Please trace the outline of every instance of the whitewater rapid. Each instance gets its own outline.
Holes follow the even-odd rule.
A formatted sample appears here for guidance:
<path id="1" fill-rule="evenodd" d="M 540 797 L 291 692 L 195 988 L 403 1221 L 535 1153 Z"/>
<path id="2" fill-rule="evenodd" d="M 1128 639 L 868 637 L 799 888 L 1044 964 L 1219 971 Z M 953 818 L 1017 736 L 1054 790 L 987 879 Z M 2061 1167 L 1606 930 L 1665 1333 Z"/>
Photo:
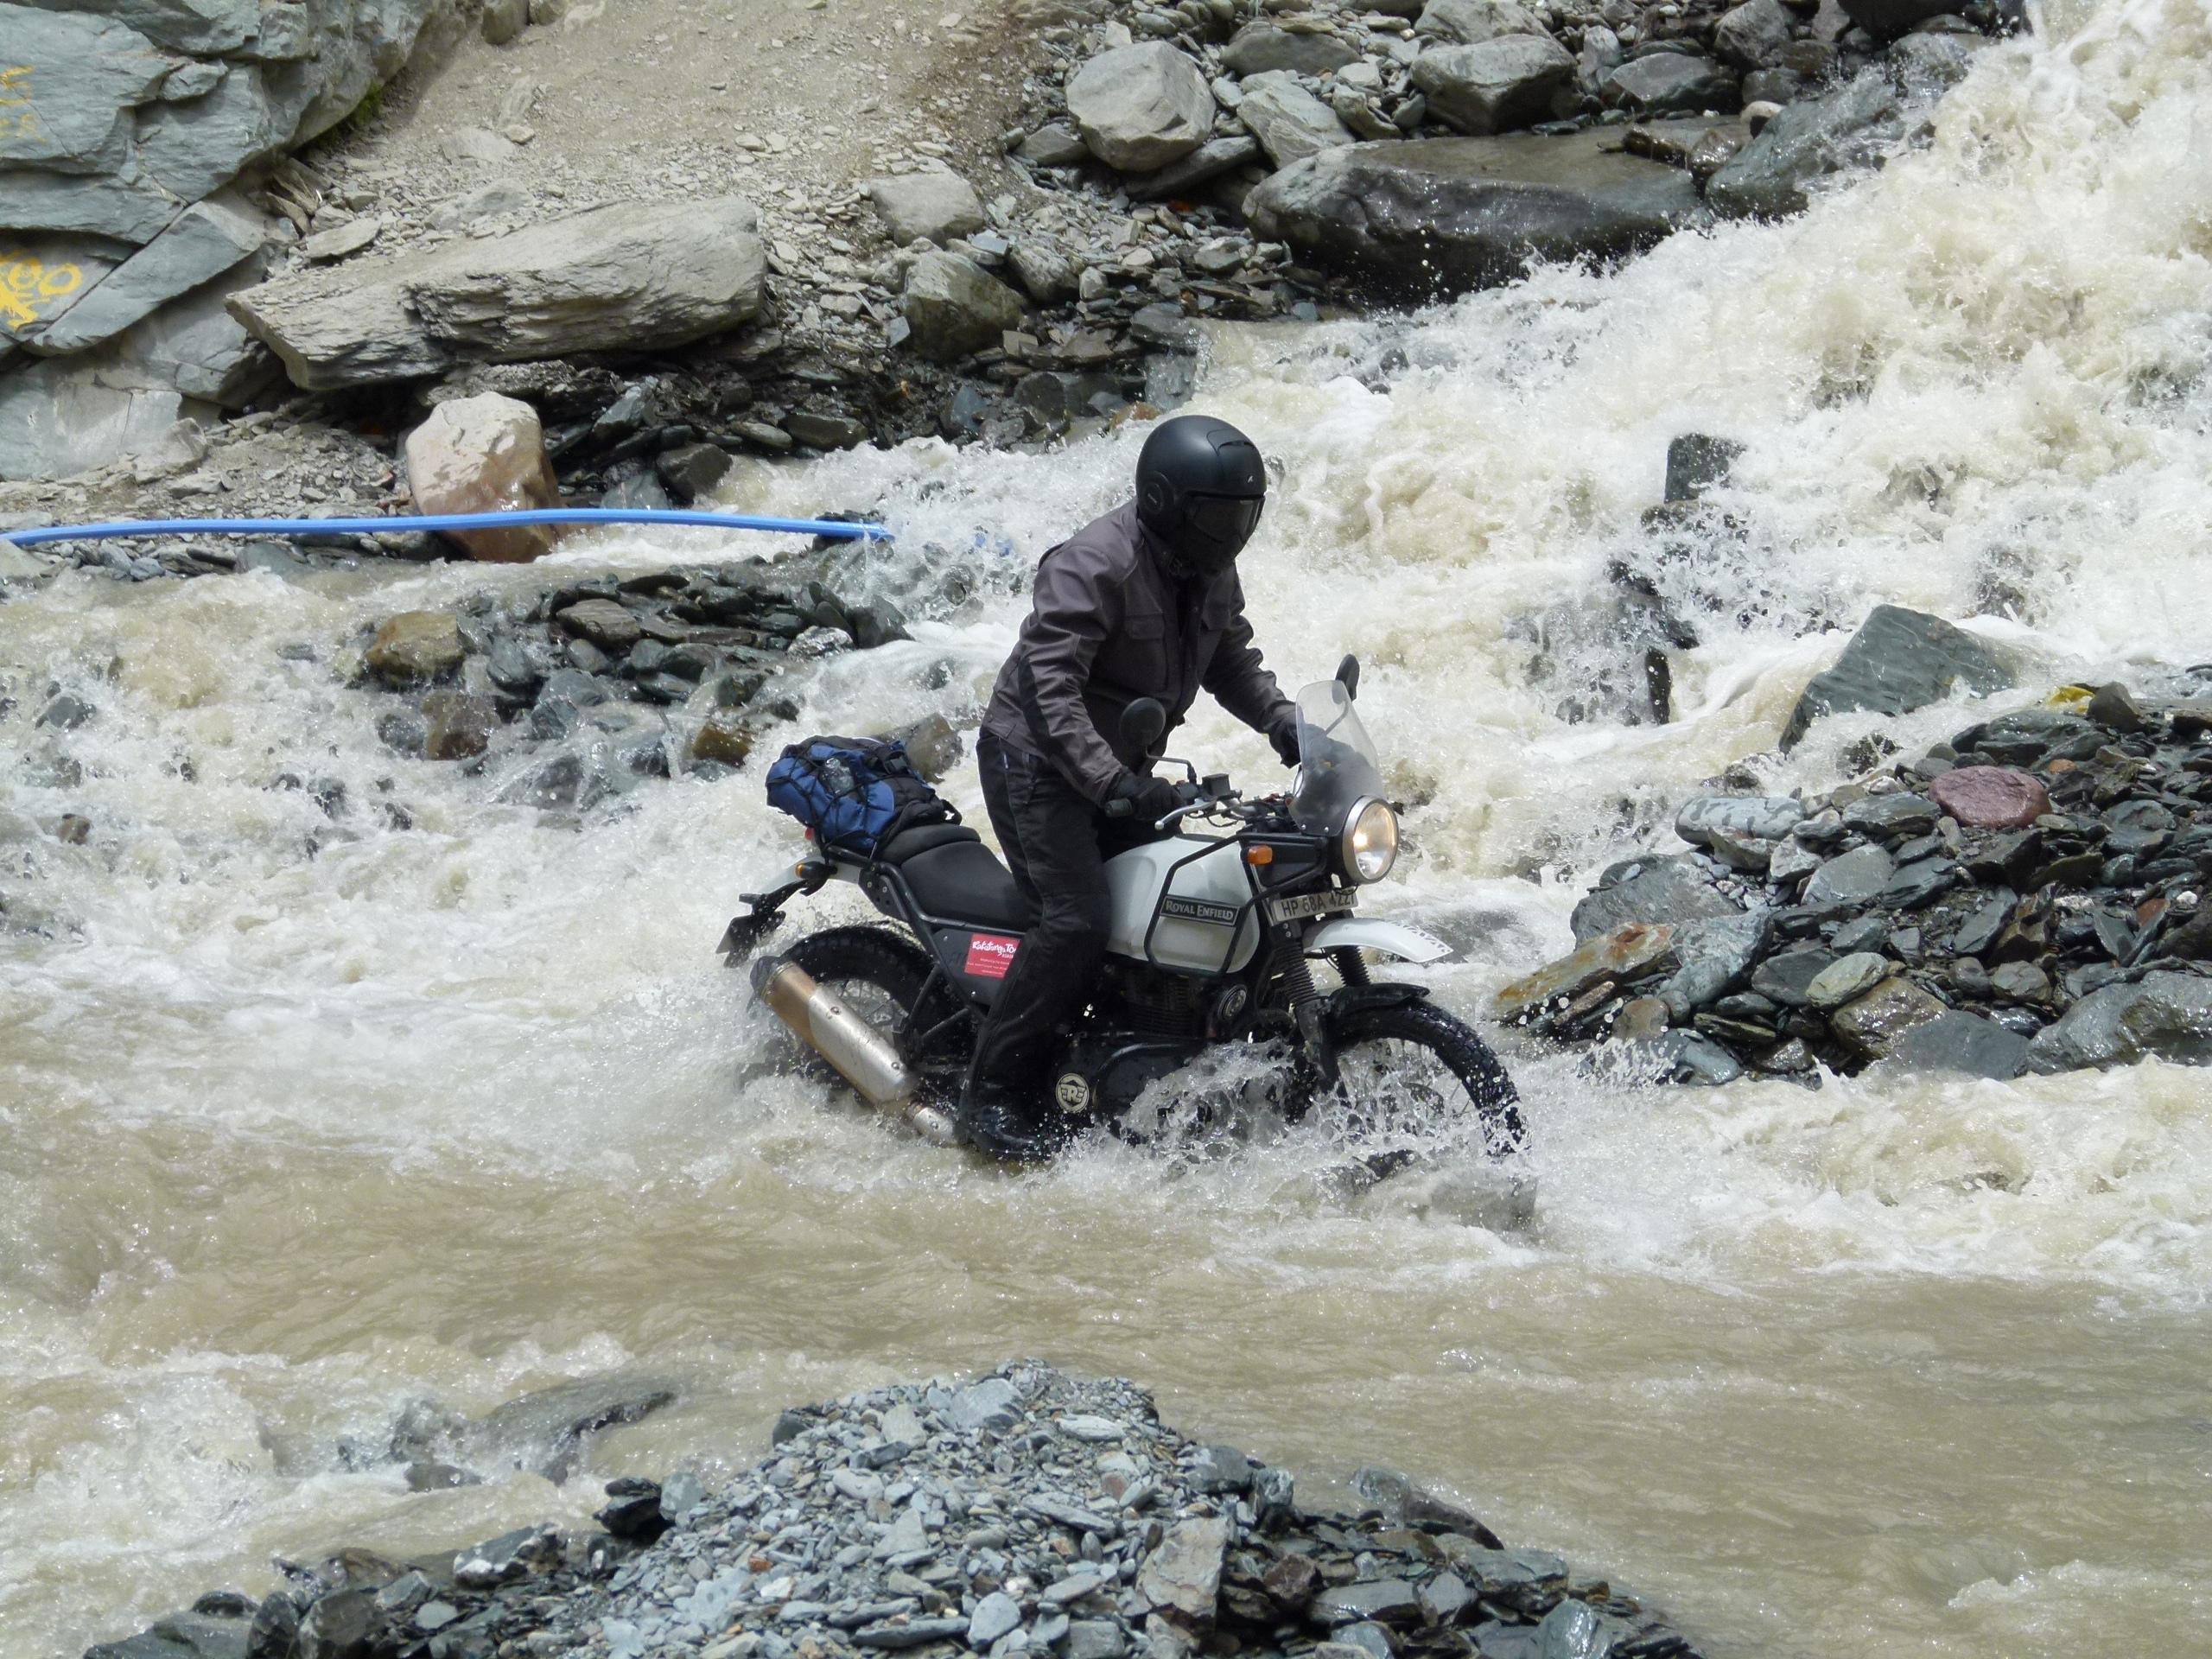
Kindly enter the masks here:
<path id="1" fill-rule="evenodd" d="M 348 1542 L 423 1548 L 546 1517 L 582 1523 L 613 1473 L 748 1462 L 776 1408 L 885 1377 L 961 1370 L 1026 1351 L 1158 1387 L 1172 1418 L 1297 1468 L 1311 1497 L 1364 1460 L 1397 1463 L 1459 1492 L 1512 1541 L 1552 1545 L 1658 1595 L 1716 1654 L 2013 1656 L 2193 1650 L 2211 1611 L 2212 1077 L 2179 1067 L 1999 1083 L 1868 1080 L 1650 1092 L 1593 1086 L 1565 1061 L 1519 1055 L 1541 1198 L 1535 1226 L 1503 1237 L 1453 1222 L 1417 1182 L 1332 1200 L 1318 1138 L 1180 1159 L 1105 1147 L 1017 1178 L 905 1141 L 777 1065 L 775 1037 L 711 951 L 739 894 L 794 845 L 757 776 L 650 784 L 573 822 L 495 801 L 501 778 L 393 756 L 339 668 L 366 623 L 543 582 L 543 565 L 120 584 L 73 575 L 0 607 L 1 739 L 21 756 L 0 791 L 0 1659 L 31 1659 L 121 1634 L 219 1582 L 265 1591 L 270 1560 Z M 1411 318 L 1220 332 L 1197 404 L 1251 431 L 1277 472 L 1245 581 L 1262 646 L 1292 683 L 1363 657 L 1362 707 L 1408 813 L 1408 856 L 1372 906 L 1448 931 L 1470 957 L 1433 978 L 1442 1001 L 1477 1016 L 1493 987 L 1561 948 L 1577 888 L 1726 766 L 1769 753 L 1798 690 L 1876 601 L 1929 608 L 2014 643 L 2056 679 L 2131 679 L 2210 659 L 2212 45 L 2202 5 L 2137 0 L 2049 15 L 2041 37 L 1992 48 L 1924 142 L 1791 223 L 1679 237 L 1615 275 L 1560 269 Z M 774 512 L 875 508 L 899 537 L 845 574 L 915 617 L 912 641 L 804 669 L 788 735 L 974 718 L 1015 628 L 1036 556 L 1120 498 L 1141 428 L 1041 455 L 912 446 L 743 472 L 729 505 Z M 426 1495 L 347 1454 L 420 1395 L 477 1412 L 543 1382 L 629 1370 L 680 1377 L 681 1405 L 613 1438 L 566 1488 L 526 1475 Z M 1561 716 L 1623 660 L 1607 572 L 1642 569 L 1699 638 L 1674 653 L 1674 721 Z M 1735 524 L 1670 556 L 1646 525 L 1671 437 L 1696 430 L 1745 446 L 1715 504 Z M 555 567 L 652 567 L 755 550 L 707 533 L 571 543 Z M 1829 785 L 1873 717 L 1849 716 L 1761 768 L 1772 788 Z M 1178 748 L 1246 779 L 1275 775 L 1263 741 L 1203 710 Z M 66 735 L 31 726 L 52 687 L 79 691 L 100 712 Z M 1907 747 L 1968 723 L 1955 702 L 1891 724 Z M 65 811 L 92 820 L 81 847 L 46 833 Z M 946 788 L 980 822 L 972 766 Z"/>

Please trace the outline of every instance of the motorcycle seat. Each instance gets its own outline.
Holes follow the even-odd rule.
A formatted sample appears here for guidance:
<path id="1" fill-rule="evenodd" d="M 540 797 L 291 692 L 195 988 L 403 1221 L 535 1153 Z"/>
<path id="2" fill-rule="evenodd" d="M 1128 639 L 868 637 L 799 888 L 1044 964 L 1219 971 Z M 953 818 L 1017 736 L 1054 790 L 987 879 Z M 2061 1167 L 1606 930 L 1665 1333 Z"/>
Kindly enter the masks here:
<path id="1" fill-rule="evenodd" d="M 925 914 L 935 919 L 1014 932 L 1024 931 L 1035 923 L 1034 914 L 1007 868 L 974 832 L 959 826 L 927 826 L 894 838 L 887 860 L 897 864 L 916 902 Z M 933 837 L 931 844 L 908 851 L 904 843 L 922 836 Z"/>
<path id="2" fill-rule="evenodd" d="M 876 854 L 879 861 L 899 866 L 918 854 L 956 842 L 976 842 L 981 840 L 976 831 L 964 825 L 954 823 L 935 823 L 910 828 L 896 836 Z"/>

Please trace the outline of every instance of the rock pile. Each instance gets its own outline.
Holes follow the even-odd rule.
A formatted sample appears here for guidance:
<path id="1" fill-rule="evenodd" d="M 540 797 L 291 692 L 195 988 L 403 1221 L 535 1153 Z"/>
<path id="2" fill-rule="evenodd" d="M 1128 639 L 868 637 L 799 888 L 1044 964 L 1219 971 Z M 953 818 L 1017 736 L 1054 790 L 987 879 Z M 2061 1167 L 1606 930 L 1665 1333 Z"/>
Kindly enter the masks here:
<path id="1" fill-rule="evenodd" d="M 1688 1082 L 1726 1083 L 1745 1071 L 1812 1077 L 1819 1065 L 1849 1073 L 1873 1062 L 1999 1077 L 2161 1058 L 2197 1065 L 2212 1056 L 2212 670 L 2167 698 L 2139 700 L 2122 685 L 2063 687 L 2044 702 L 1973 725 L 1923 754 L 1823 795 L 1707 795 L 1681 807 L 1675 831 L 1693 850 L 1630 859 L 1610 867 L 1573 915 L 1577 950 L 1499 993 L 1497 1014 L 1563 1041 L 1596 1044 L 1603 1064 L 1637 1065 Z M 1961 682 L 1986 690 L 2010 683 L 2010 668 L 1988 647 L 1936 619 L 1884 607 L 1806 694 L 1790 734 L 1831 709 L 1923 707 Z"/>
<path id="2" fill-rule="evenodd" d="M 1351 1514 L 1301 1510 L 1289 1471 L 1255 1463 L 1236 1448 L 1197 1443 L 1160 1424 L 1150 1396 L 1126 1382 L 1086 1382 L 1037 1363 L 1015 1363 L 979 1381 L 883 1388 L 782 1414 L 769 1456 L 724 1491 L 710 1493 L 693 1474 L 610 1481 L 600 1532 L 570 1538 L 550 1528 L 518 1529 L 477 1547 L 404 1562 L 342 1550 L 262 1602 L 220 1591 L 127 1641 L 91 1649 L 86 1659 L 472 1659 L 574 1653 L 580 1659 L 857 1659 L 893 1652 L 928 1659 L 1125 1659 L 1249 1653 L 1263 1659 L 1390 1659 L 1398 1655 L 1514 1659 L 1662 1659 L 1694 1649 L 1637 1595 L 1541 1550 L 1505 1548 L 1478 1520 L 1386 1469 L 1362 1469 L 1353 1482 L 1365 1507 Z"/>
<path id="3" fill-rule="evenodd" d="M 501 602 L 477 594 L 458 612 L 404 612 L 365 630 L 337 665 L 342 676 L 381 695 L 376 728 L 386 747 L 408 756 L 466 762 L 494 776 L 503 799 L 541 808 L 578 810 L 633 787 L 638 779 L 684 772 L 718 777 L 743 764 L 761 727 L 799 712 L 774 683 L 788 663 L 906 639 L 904 619 L 890 604 L 845 602 L 818 580 L 760 562 L 672 567 L 639 577 L 575 579 Z M 941 719 L 905 733 L 919 766 L 934 777 L 958 758 L 958 738 Z"/>

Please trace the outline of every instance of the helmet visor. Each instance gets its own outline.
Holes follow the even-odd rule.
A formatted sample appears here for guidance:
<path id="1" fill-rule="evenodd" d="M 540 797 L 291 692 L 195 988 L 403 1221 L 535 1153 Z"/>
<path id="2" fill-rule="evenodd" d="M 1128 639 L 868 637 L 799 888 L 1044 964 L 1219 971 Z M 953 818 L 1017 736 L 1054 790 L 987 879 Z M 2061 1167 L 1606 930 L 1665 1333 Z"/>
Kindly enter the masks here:
<path id="1" fill-rule="evenodd" d="M 1224 562 L 1235 557 L 1249 539 L 1256 527 L 1264 505 L 1264 498 L 1198 497 L 1190 501 L 1185 524 L 1192 541 L 1214 560 Z"/>

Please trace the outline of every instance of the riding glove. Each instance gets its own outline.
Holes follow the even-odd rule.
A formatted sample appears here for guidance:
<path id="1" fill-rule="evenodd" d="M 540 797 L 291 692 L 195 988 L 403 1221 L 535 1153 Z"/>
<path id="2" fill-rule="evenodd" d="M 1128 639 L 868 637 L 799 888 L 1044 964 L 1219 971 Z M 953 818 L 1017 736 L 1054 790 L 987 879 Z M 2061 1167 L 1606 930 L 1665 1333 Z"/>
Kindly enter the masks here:
<path id="1" fill-rule="evenodd" d="M 1268 741 L 1283 765 L 1294 767 L 1300 764 L 1300 758 L 1298 722 L 1294 717 L 1278 723 L 1268 731 Z"/>
<path id="2" fill-rule="evenodd" d="M 1117 803 L 1127 803 L 1127 815 L 1147 823 L 1155 823 L 1184 804 L 1177 787 L 1167 780 L 1124 770 L 1108 793 L 1107 804 L 1109 816 L 1119 817 L 1123 814 L 1113 810 Z"/>

